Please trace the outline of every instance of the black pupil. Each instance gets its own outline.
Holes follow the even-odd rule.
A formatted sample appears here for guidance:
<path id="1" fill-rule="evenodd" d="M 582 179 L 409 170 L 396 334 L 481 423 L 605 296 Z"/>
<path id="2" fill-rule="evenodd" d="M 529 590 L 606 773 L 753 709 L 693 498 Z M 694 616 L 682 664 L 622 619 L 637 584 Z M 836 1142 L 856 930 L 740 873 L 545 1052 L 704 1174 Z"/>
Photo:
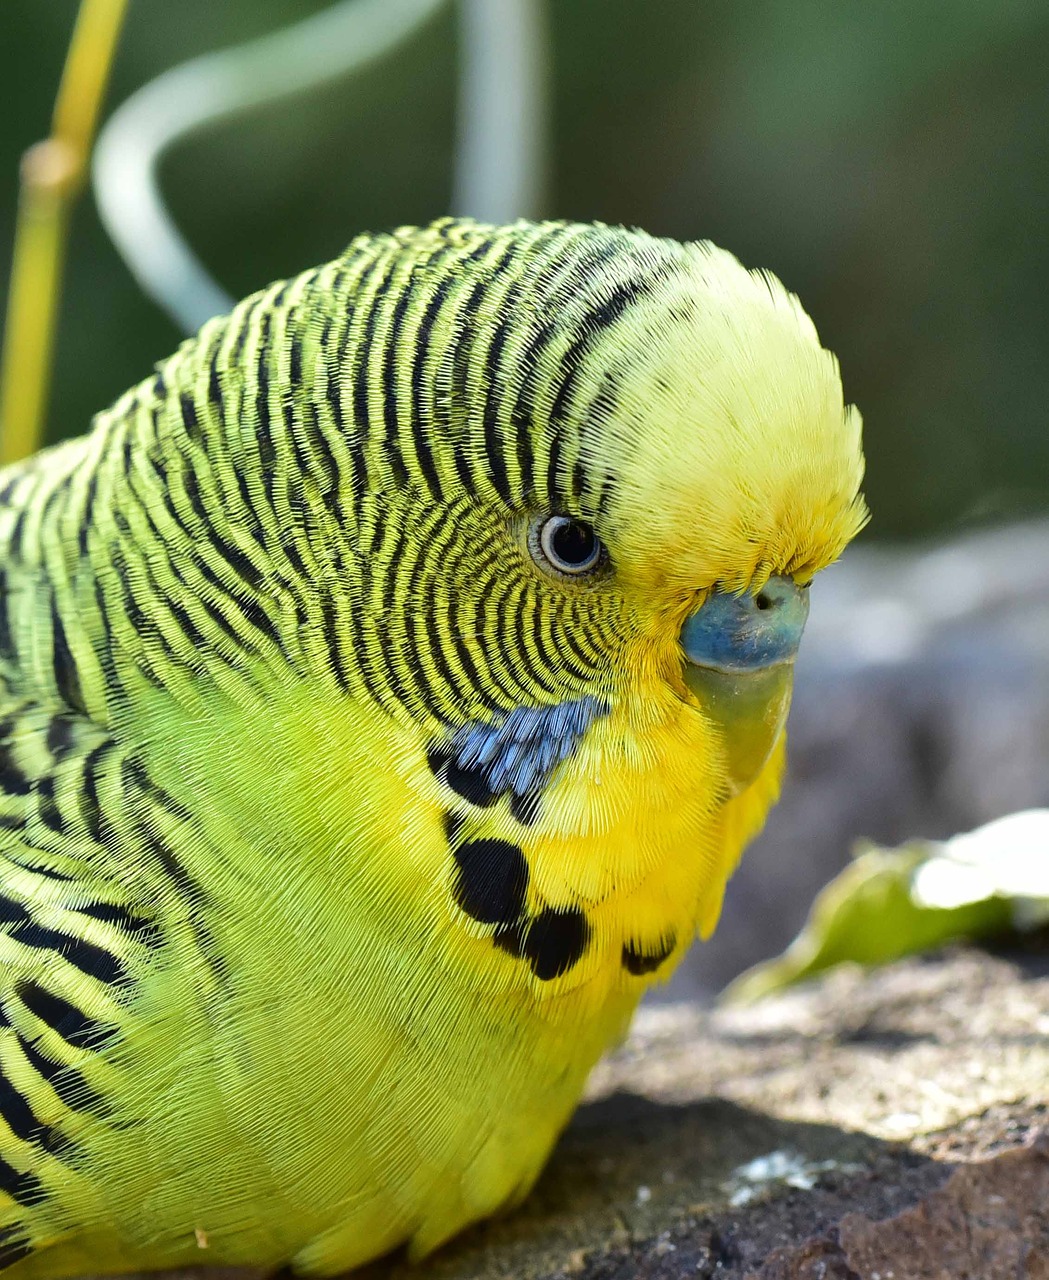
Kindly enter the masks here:
<path id="1" fill-rule="evenodd" d="M 587 524 L 570 520 L 562 520 L 552 531 L 549 544 L 556 557 L 564 564 L 576 566 L 587 564 L 594 556 L 597 546 L 597 540 L 594 530 Z"/>

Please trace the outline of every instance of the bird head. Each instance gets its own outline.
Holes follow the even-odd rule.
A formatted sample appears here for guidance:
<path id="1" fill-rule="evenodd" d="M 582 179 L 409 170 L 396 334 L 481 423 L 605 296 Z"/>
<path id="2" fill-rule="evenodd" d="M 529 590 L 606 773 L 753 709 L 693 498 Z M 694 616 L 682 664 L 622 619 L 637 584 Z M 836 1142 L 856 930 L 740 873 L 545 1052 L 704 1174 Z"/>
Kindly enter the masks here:
<path id="1" fill-rule="evenodd" d="M 375 696 L 453 739 L 457 767 L 520 796 L 542 785 L 598 721 L 615 711 L 641 744 L 651 717 L 698 718 L 711 742 L 712 791 L 725 798 L 750 786 L 780 738 L 811 582 L 865 522 L 859 414 L 844 405 L 837 365 L 798 302 L 772 275 L 745 270 L 733 256 L 706 243 L 682 244 L 603 226 L 550 223 L 497 228 L 449 220 L 355 243 L 343 264 L 352 303 L 327 342 L 327 386 L 337 385 L 342 417 L 353 419 L 352 553 L 361 572 L 351 640 Z"/>

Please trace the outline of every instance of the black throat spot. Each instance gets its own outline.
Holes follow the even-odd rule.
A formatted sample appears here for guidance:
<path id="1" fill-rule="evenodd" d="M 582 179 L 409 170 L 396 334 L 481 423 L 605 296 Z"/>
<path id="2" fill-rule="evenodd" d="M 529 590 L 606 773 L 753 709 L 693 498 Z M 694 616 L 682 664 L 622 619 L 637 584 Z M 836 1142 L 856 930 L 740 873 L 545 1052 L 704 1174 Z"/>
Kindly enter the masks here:
<path id="1" fill-rule="evenodd" d="M 457 903 L 470 917 L 481 923 L 508 926 L 514 924 L 523 913 L 529 878 L 528 862 L 520 847 L 507 841 L 496 839 L 479 839 L 465 842 L 453 851 L 457 867 L 454 890 Z"/>

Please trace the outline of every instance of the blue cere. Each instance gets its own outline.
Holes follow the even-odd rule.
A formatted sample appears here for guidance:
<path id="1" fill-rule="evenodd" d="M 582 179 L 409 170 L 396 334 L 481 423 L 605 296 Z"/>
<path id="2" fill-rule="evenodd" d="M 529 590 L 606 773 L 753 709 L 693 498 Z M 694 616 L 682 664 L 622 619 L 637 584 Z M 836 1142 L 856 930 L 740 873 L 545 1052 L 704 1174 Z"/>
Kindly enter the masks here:
<path id="1" fill-rule="evenodd" d="M 687 658 L 694 664 L 726 672 L 752 672 L 794 660 L 808 614 L 808 593 L 788 577 L 773 577 L 756 595 L 715 592 L 687 619 L 681 632 L 681 643 Z"/>
<path id="2" fill-rule="evenodd" d="M 488 786 L 493 793 L 511 792 L 522 797 L 542 787 L 558 765 L 572 755 L 590 724 L 610 710 L 606 702 L 589 696 L 548 707 L 518 707 L 497 724 L 470 725 L 460 729 L 451 742 L 453 760 L 464 770 L 481 769 Z"/>

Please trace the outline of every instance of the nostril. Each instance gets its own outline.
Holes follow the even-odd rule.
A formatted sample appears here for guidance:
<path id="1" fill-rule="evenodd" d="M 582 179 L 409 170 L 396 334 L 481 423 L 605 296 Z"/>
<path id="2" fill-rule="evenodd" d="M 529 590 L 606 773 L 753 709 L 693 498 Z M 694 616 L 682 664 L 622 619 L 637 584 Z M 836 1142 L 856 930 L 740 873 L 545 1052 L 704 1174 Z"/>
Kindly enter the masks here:
<path id="1" fill-rule="evenodd" d="M 760 592 L 755 599 L 755 603 L 758 610 L 767 610 L 772 607 L 774 602 L 765 592 Z"/>

